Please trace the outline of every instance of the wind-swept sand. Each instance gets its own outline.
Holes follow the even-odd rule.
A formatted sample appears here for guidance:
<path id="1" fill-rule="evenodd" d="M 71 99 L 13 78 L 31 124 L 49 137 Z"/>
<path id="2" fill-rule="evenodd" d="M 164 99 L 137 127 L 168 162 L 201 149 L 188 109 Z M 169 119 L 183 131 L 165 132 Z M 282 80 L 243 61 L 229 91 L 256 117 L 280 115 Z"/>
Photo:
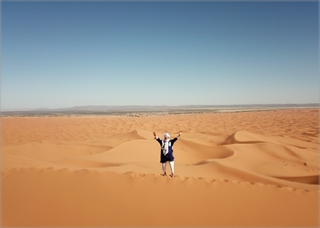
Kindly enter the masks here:
<path id="1" fill-rule="evenodd" d="M 196 226 L 319 226 L 319 197 L 318 110 L 303 110 L 278 110 L 254 112 L 221 113 L 133 117 L 27 117 L 6 117 L 2 119 L 2 226 Z M 165 132 L 169 132 L 173 138 L 181 130 L 183 135 L 174 146 L 176 178 L 161 176 L 161 167 L 159 162 L 160 152 L 159 144 L 153 139 L 153 130 L 160 136 Z"/>

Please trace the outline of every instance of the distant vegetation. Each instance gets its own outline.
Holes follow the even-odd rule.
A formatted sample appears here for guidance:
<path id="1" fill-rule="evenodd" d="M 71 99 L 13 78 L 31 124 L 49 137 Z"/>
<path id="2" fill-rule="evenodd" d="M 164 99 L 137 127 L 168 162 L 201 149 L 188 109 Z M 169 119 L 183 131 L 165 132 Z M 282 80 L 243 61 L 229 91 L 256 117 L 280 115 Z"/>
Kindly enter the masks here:
<path id="1" fill-rule="evenodd" d="M 286 109 L 309 108 L 319 108 L 319 104 L 315 103 L 310 104 L 271 104 L 239 105 L 199 105 L 177 106 L 108 106 L 77 106 L 68 108 L 56 109 L 37 109 L 31 110 L 9 111 L 2 111 L 1 114 L 2 117 L 7 116 L 20 116 L 24 117 L 45 116 L 71 116 L 78 115 L 82 116 L 89 115 L 127 116 L 138 117 L 148 115 L 159 115 L 182 114 L 204 113 L 217 112 L 233 112 L 256 111 L 267 110 Z"/>

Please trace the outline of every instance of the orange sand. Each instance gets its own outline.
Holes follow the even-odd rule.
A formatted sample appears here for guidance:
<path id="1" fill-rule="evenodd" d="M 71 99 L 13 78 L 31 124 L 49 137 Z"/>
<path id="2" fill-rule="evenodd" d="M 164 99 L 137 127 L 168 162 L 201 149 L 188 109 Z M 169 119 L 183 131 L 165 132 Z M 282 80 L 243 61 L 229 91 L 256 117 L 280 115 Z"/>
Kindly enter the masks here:
<path id="1" fill-rule="evenodd" d="M 196 114 L 134 117 L 109 117 L 105 116 L 77 117 L 5 117 L 1 119 L 2 131 L 2 226 L 252 226 L 319 226 L 319 199 L 318 110 L 304 109 L 300 110 L 280 110 L 252 112 Z M 174 146 L 175 166 L 176 178 L 161 177 L 160 146 L 153 138 L 152 132 L 156 131 L 160 137 L 165 132 L 169 132 L 173 138 L 181 129 L 182 135 Z"/>

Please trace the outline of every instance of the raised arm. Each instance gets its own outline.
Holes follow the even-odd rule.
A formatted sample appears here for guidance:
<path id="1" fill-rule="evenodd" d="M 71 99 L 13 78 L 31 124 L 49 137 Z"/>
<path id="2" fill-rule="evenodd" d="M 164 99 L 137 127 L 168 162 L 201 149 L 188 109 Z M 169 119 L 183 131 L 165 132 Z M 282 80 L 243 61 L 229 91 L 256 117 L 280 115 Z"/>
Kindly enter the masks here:
<path id="1" fill-rule="evenodd" d="M 155 132 L 153 132 L 154 140 L 155 138 L 157 142 L 158 141 L 161 146 L 162 144 L 162 140 L 158 137 L 157 136 Z"/>

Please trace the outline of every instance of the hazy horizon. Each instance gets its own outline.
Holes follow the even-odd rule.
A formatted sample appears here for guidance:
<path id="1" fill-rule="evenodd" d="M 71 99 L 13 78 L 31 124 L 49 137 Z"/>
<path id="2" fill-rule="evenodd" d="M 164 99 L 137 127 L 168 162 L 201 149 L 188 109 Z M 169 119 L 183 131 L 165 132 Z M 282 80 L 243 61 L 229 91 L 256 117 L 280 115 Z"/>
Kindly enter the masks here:
<path id="1" fill-rule="evenodd" d="M 96 110 L 124 110 L 127 108 L 146 108 L 155 109 L 166 108 L 170 109 L 181 108 L 218 108 L 238 108 L 255 107 L 253 106 L 260 107 L 284 107 L 282 108 L 289 107 L 287 108 L 294 107 L 312 107 L 319 106 L 320 103 L 288 103 L 284 104 L 241 104 L 219 105 L 195 105 L 189 104 L 191 105 L 85 105 L 73 106 L 53 108 L 41 107 L 37 108 L 15 109 L 0 109 L 4 112 L 34 111 L 41 111 L 72 110 L 83 110 L 87 109 Z"/>
<path id="2" fill-rule="evenodd" d="M 319 61 L 318 54 L 319 6 L 317 1 L 301 2 L 110 2 L 15 2 L 3 1 L 1 9 L 2 13 L 2 47 L 1 110 L 15 110 L 47 108 L 51 109 L 90 105 L 105 105 L 116 106 L 135 105 L 168 106 L 191 105 L 239 105 L 262 104 L 298 104 L 319 103 Z"/>

